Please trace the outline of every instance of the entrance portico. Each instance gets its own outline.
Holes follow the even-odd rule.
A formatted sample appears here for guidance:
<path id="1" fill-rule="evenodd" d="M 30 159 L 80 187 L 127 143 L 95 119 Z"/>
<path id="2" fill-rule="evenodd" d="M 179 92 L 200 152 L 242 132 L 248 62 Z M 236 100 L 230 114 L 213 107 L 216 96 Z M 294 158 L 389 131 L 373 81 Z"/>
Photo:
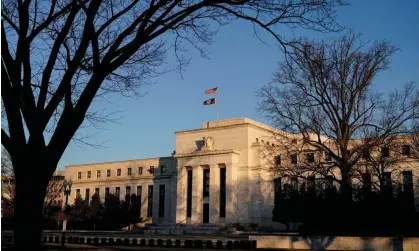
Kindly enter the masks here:
<path id="1" fill-rule="evenodd" d="M 205 151 L 201 151 L 185 154 L 179 154 L 175 155 L 178 161 L 177 186 L 178 190 L 176 210 L 176 222 L 196 225 L 208 223 L 220 225 L 226 223 L 233 223 L 236 217 L 235 213 L 237 204 L 237 174 L 236 170 L 239 160 L 239 156 L 238 152 L 231 150 L 209 150 Z"/>

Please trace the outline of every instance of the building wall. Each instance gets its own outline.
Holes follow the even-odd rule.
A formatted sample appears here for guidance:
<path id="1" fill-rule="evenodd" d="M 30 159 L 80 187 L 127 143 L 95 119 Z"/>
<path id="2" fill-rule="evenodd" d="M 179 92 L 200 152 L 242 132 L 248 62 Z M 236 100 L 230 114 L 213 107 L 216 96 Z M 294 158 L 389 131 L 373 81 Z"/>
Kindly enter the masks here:
<path id="1" fill-rule="evenodd" d="M 176 190 L 176 181 L 173 179 L 176 172 L 176 159 L 172 157 L 165 157 L 161 158 L 156 158 L 115 162 L 111 162 L 95 164 L 79 165 L 70 166 L 66 167 L 66 178 L 72 180 L 72 184 L 71 194 L 69 197 L 69 204 L 73 204 L 79 189 L 81 197 L 85 200 L 86 189 L 89 189 L 89 196 L 91 200 L 96 188 L 99 188 L 99 197 L 104 201 L 106 189 L 109 187 L 111 195 L 115 193 L 116 187 L 120 188 L 119 200 L 125 200 L 126 188 L 130 186 L 131 194 L 137 194 L 137 187 L 142 186 L 141 201 L 141 217 L 147 218 L 148 192 L 149 185 L 153 185 L 153 222 L 168 223 L 174 220 L 170 212 L 174 210 L 175 205 L 173 201 L 171 191 Z M 165 185 L 165 214 L 163 218 L 159 220 L 158 213 L 159 187 L 161 184 Z M 117 169 L 121 169 L 121 176 L 117 176 Z M 154 173 L 149 172 L 150 167 L 154 167 Z M 89 170 L 91 173 L 91 178 L 86 177 Z M 111 175 L 107 178 L 107 170 L 110 170 Z M 131 168 L 131 175 L 128 175 L 128 168 Z M 163 165 L 166 167 L 166 171 L 162 172 Z M 139 167 L 142 167 L 142 174 L 139 173 Z M 97 170 L 100 170 L 100 177 L 97 176 Z M 81 178 L 77 175 L 81 172 Z"/>

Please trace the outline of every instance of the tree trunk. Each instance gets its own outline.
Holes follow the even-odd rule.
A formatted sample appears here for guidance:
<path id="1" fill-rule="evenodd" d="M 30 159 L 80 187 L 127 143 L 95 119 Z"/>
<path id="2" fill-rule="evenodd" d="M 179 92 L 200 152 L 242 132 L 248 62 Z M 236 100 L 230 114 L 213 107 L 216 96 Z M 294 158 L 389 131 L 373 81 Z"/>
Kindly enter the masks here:
<path id="1" fill-rule="evenodd" d="M 43 228 L 43 210 L 44 200 L 48 183 L 45 181 L 50 179 L 48 164 L 35 154 L 26 154 L 22 153 L 20 160 L 14 161 L 14 166 L 16 171 L 15 175 L 16 179 L 16 194 L 15 215 L 14 245 L 16 250 L 41 250 L 42 248 L 41 232 Z M 39 176 L 33 176 L 35 172 Z"/>

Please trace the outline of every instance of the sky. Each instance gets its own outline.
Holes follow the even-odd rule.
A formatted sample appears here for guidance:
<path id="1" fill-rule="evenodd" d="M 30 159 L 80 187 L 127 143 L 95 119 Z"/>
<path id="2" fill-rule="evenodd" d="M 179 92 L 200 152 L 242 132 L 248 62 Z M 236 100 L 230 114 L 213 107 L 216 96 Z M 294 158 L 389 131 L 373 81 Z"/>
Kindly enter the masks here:
<path id="1" fill-rule="evenodd" d="M 248 117 L 264 123 L 270 124 L 256 109 L 259 100 L 254 93 L 272 80 L 272 74 L 278 69 L 278 63 L 284 56 L 268 33 L 260 33 L 263 42 L 253 36 L 252 24 L 242 21 L 237 21 L 220 29 L 211 45 L 205 47 L 210 54 L 210 59 L 202 58 L 197 51 L 191 48 L 186 55 L 191 57 L 192 61 L 182 76 L 176 72 L 168 73 L 153 79 L 153 84 L 142 87 L 139 91 L 147 95 L 141 97 L 129 98 L 116 95 L 110 97 L 110 102 L 99 102 L 91 109 L 104 109 L 108 112 L 119 112 L 114 116 L 117 122 L 102 124 L 100 130 L 92 127 L 79 130 L 81 134 L 91 137 L 90 142 L 103 142 L 100 147 L 70 144 L 57 167 L 61 169 L 68 165 L 169 156 L 175 148 L 175 131 L 200 128 L 203 122 L 216 120 L 216 108 L 219 112 L 219 120 L 240 117 Z M 339 9 L 338 22 L 348 28 L 362 34 L 362 41 L 387 40 L 400 49 L 392 58 L 391 69 L 380 74 L 375 80 L 375 85 L 380 91 L 389 92 L 412 80 L 419 86 L 419 1 L 415 0 L 353 0 L 350 5 Z M 217 106 L 203 106 L 203 101 L 214 96 L 204 94 L 204 90 L 218 86 Z M 302 32 L 298 34 L 320 40 L 329 40 L 342 34 L 325 34 L 310 32 Z"/>

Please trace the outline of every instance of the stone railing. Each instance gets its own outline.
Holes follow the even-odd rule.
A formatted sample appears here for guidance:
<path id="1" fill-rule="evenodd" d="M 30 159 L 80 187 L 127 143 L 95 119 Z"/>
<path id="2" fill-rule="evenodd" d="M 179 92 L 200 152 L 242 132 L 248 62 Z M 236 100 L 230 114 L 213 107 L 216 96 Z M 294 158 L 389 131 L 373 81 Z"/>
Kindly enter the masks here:
<path id="1" fill-rule="evenodd" d="M 197 239 L 181 239 L 165 238 L 167 239 L 159 238 L 131 238 L 111 237 L 77 236 L 72 236 L 64 237 L 65 243 L 78 244 L 84 244 L 106 246 L 141 246 L 154 247 L 177 248 L 182 248 L 209 249 L 213 248 L 222 249 L 256 249 L 257 244 L 255 240 L 245 240 L 241 239 L 233 240 L 234 239 L 226 240 L 213 240 L 209 239 L 205 240 Z M 44 243 L 61 243 L 62 240 L 60 235 L 44 234 Z"/>
<path id="2" fill-rule="evenodd" d="M 288 235 L 252 235 L 248 237 L 251 240 L 257 240 L 257 249 L 270 249 L 293 250 L 333 250 L 352 251 L 357 250 L 380 251 L 415 251 L 419 250 L 419 237 L 415 238 L 411 237 L 355 237 L 333 236 L 310 236 Z"/>

